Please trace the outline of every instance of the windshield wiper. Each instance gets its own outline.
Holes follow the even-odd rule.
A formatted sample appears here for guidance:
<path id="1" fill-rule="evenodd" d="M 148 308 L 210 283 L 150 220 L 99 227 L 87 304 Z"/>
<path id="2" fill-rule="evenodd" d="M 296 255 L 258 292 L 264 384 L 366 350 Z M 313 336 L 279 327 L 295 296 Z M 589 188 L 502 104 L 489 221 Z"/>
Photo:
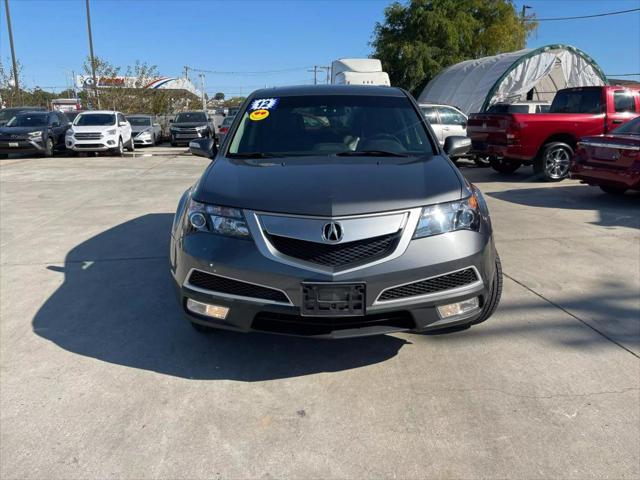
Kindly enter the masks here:
<path id="1" fill-rule="evenodd" d="M 282 157 L 282 155 L 266 152 L 243 152 L 241 153 L 228 153 L 227 156 L 229 158 L 245 158 L 249 159 L 264 158 L 277 158 Z"/>
<path id="2" fill-rule="evenodd" d="M 363 151 L 349 151 L 339 152 L 334 155 L 339 156 L 351 156 L 374 157 L 408 157 L 409 155 L 401 153 L 394 152 L 381 150 L 367 150 Z"/>

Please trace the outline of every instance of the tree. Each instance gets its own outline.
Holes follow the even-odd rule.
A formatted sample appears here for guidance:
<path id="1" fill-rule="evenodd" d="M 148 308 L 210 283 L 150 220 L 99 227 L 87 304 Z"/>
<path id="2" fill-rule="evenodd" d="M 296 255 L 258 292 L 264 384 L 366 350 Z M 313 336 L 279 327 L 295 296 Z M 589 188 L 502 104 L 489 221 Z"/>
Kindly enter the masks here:
<path id="1" fill-rule="evenodd" d="M 392 84 L 407 89 L 417 96 L 427 83 L 445 67 L 462 61 L 520 49 L 524 47 L 525 40 L 538 25 L 528 17 L 526 23 L 518 15 L 512 0 L 411 0 L 407 5 L 395 2 L 386 8 L 384 24 L 376 23 L 372 45 L 374 49 L 373 56 L 381 60 L 384 68 L 389 74 Z"/>
<path id="2" fill-rule="evenodd" d="M 214 95 L 214 99 L 220 101 L 225 99 L 225 96 L 223 92 L 219 92 Z"/>

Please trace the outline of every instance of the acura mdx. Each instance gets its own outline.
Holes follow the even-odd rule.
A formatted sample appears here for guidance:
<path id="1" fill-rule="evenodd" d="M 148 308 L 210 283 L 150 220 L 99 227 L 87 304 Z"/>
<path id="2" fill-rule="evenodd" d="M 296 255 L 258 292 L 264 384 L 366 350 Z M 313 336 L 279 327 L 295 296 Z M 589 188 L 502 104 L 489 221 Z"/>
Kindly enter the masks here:
<path id="1" fill-rule="evenodd" d="M 210 137 L 190 142 L 191 153 L 212 159 L 201 178 L 180 198 L 171 233 L 170 266 L 177 290 L 180 308 L 196 330 L 205 332 L 214 328 L 336 338 L 404 331 L 421 332 L 445 328 L 460 329 L 489 319 L 499 303 L 502 285 L 502 274 L 487 207 L 481 191 L 466 180 L 448 158 L 465 153 L 471 146 L 468 138 L 449 136 L 441 147 L 412 96 L 398 88 L 350 85 L 283 87 L 255 91 L 245 102 L 219 151 Z"/>

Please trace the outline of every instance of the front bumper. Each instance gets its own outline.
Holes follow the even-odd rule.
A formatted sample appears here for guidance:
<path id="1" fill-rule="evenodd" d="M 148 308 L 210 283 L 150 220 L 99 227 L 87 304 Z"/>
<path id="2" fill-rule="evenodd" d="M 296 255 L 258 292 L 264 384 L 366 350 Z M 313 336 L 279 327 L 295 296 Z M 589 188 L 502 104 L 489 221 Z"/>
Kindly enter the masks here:
<path id="1" fill-rule="evenodd" d="M 145 146 L 149 146 L 153 145 L 153 141 L 151 137 L 143 137 L 137 136 L 133 138 L 135 146 L 136 145 Z"/>
<path id="2" fill-rule="evenodd" d="M 206 137 L 206 129 L 201 131 L 193 132 L 189 132 L 171 131 L 171 142 L 179 144 L 188 144 L 192 140 Z"/>
<path id="3" fill-rule="evenodd" d="M 264 256 L 252 240 L 239 240 L 206 233 L 197 233 L 179 238 L 171 238 L 171 267 L 180 306 L 188 320 L 204 325 L 244 332 L 254 331 L 333 338 L 373 335 L 398 331 L 422 331 L 473 322 L 480 315 L 489 291 L 495 268 L 495 248 L 490 234 L 467 231 L 460 231 L 411 241 L 404 254 L 391 260 L 341 274 L 323 273 L 275 261 Z M 366 287 L 366 311 L 364 316 L 352 317 L 317 317 L 301 315 L 302 282 L 323 282 L 364 283 Z M 389 288 L 445 274 L 473 267 L 477 273 L 478 281 L 465 287 L 446 290 L 432 294 L 386 301 L 379 300 L 380 293 Z M 284 302 L 275 302 L 224 294 L 191 286 L 187 280 L 193 269 L 204 272 L 281 291 L 287 296 Z M 185 308 L 188 297 L 200 302 L 227 307 L 229 311 L 225 320 L 217 320 L 193 314 Z M 479 296 L 480 307 L 466 315 L 441 319 L 437 306 L 458 302 Z"/>
<path id="4" fill-rule="evenodd" d="M 65 144 L 68 149 L 75 151 L 107 151 L 118 147 L 118 137 L 107 137 L 103 136 L 98 139 L 84 139 L 80 140 L 73 137 L 65 137 Z"/>
<path id="5" fill-rule="evenodd" d="M 26 140 L 0 140 L 0 154 L 23 153 L 44 153 L 44 144 L 42 141 L 32 140 Z"/>

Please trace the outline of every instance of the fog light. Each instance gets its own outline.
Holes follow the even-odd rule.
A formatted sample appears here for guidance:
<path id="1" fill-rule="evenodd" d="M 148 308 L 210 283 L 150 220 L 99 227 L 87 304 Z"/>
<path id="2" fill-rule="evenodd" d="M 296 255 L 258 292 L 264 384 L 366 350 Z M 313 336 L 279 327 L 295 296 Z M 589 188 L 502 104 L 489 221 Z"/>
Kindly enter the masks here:
<path id="1" fill-rule="evenodd" d="M 439 313 L 441 318 L 447 318 L 453 316 L 465 314 L 478 308 L 479 308 L 479 300 L 478 296 L 473 298 L 456 303 L 440 306 L 437 307 Z"/>
<path id="2" fill-rule="evenodd" d="M 224 320 L 229 312 L 229 308 L 221 306 L 208 304 L 196 301 L 192 299 L 187 299 L 186 307 L 190 311 L 197 314 L 215 318 Z"/>
<path id="3" fill-rule="evenodd" d="M 190 222 L 193 227 L 199 230 L 200 229 L 204 228 L 206 225 L 206 220 L 205 216 L 201 213 L 199 212 L 193 212 L 189 217 Z"/>
<path id="4" fill-rule="evenodd" d="M 108 140 L 107 143 L 109 145 L 115 145 L 115 141 L 113 140 Z"/>

